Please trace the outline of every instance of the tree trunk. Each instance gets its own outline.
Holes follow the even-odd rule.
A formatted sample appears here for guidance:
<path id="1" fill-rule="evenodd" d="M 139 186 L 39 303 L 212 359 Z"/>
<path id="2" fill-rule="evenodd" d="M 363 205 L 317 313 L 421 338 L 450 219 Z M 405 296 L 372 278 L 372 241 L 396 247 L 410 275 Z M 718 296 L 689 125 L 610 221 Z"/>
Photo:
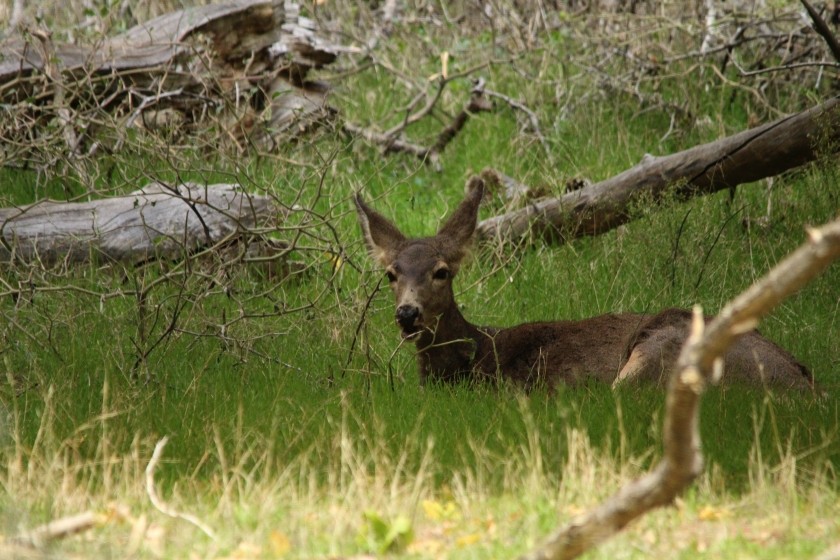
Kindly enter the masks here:
<path id="1" fill-rule="evenodd" d="M 530 232 L 564 239 L 604 233 L 633 219 L 631 211 L 634 202 L 648 200 L 655 203 L 674 191 L 684 197 L 706 194 L 775 175 L 815 160 L 821 155 L 837 153 L 840 140 L 840 97 L 835 97 L 818 106 L 738 134 L 667 156 L 657 157 L 646 155 L 638 165 L 611 178 L 556 198 L 542 200 L 517 210 L 481 221 L 477 230 L 479 239 L 517 239 Z M 503 182 L 492 170 L 485 170 L 482 174 L 486 180 Z"/>
<path id="2" fill-rule="evenodd" d="M 247 194 L 236 184 L 197 185 L 187 184 L 172 187 L 154 183 L 128 195 L 79 203 L 45 201 L 22 207 L 0 209 L 0 264 L 7 264 L 13 261 L 40 262 L 48 266 L 61 262 L 71 264 L 98 260 L 137 263 L 158 258 L 177 259 L 202 248 L 212 247 L 229 239 L 233 240 L 272 219 L 277 211 L 270 197 Z"/>

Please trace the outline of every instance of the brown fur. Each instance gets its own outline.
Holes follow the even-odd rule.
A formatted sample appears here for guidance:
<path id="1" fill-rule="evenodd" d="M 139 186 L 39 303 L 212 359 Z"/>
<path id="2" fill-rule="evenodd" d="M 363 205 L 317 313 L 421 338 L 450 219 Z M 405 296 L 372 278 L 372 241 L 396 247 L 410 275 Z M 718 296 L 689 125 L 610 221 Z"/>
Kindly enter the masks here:
<path id="1" fill-rule="evenodd" d="M 662 383 L 673 368 L 688 331 L 690 311 L 670 308 L 654 315 L 627 313 L 602 315 L 584 320 L 528 323 L 507 328 L 476 327 L 463 317 L 454 299 L 452 281 L 466 252 L 475 229 L 478 210 L 483 194 L 483 182 L 477 179 L 471 182 L 467 196 L 434 237 L 408 239 L 388 220 L 368 207 L 358 195 L 355 199 L 363 232 L 372 257 L 387 270 L 396 299 L 396 319 L 404 334 L 416 342 L 421 384 L 430 379 L 450 382 L 465 381 L 511 381 L 522 386 L 574 384 L 592 379 L 612 384 L 642 381 Z M 725 355 L 724 382 L 738 382 L 798 389 L 813 389 L 813 380 L 809 371 L 791 355 L 753 330 L 739 338 Z"/>

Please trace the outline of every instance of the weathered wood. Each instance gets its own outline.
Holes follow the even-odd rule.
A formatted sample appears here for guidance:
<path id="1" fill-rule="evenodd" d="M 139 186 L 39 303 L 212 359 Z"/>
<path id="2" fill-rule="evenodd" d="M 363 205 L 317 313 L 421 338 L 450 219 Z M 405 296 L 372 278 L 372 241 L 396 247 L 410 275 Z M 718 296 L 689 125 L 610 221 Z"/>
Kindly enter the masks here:
<path id="1" fill-rule="evenodd" d="M 318 37 L 314 22 L 301 16 L 298 4 L 274 0 L 234 0 L 229 2 L 194 7 L 169 13 L 140 24 L 117 36 L 107 39 L 100 45 L 87 46 L 58 43 L 54 45 L 57 62 L 64 72 L 83 71 L 96 74 L 110 74 L 127 70 L 151 69 L 176 62 L 179 56 L 192 56 L 203 51 L 223 62 L 242 64 L 237 57 L 254 56 L 264 59 L 281 59 L 300 78 L 311 68 L 317 68 L 333 62 L 338 54 L 348 50 Z M 3 55 L 0 59 L 0 84 L 39 73 L 45 67 L 44 54 L 37 44 L 24 37 L 14 36 L 0 43 Z M 208 52 L 191 39 L 200 35 L 208 38 L 213 48 Z M 159 77 L 136 74 L 133 79 L 154 81 Z M 20 84 L 13 83 L 2 91 L 6 96 Z"/>
<path id="2" fill-rule="evenodd" d="M 124 196 L 77 203 L 45 201 L 22 207 L 0 209 L 0 264 L 12 261 L 41 262 L 46 265 L 62 262 L 70 264 L 98 260 L 135 263 L 157 258 L 176 259 L 201 248 L 211 247 L 240 233 L 244 234 L 269 221 L 278 213 L 270 197 L 247 194 L 236 184 L 197 185 L 185 184 L 172 187 L 154 183 Z"/>
<path id="3" fill-rule="evenodd" d="M 12 544 L 33 548 L 42 546 L 52 541 L 85 531 L 107 522 L 107 515 L 92 511 L 86 512 L 54 520 L 18 535 L 10 540 Z M 10 556 L 16 558 L 18 556 Z"/>
<path id="4" fill-rule="evenodd" d="M 680 196 L 706 194 L 776 175 L 815 160 L 820 154 L 837 152 L 840 140 L 840 97 L 835 97 L 818 106 L 753 129 L 667 156 L 660 157 L 646 156 L 638 165 L 611 178 L 556 198 L 545 199 L 518 210 L 484 220 L 478 226 L 477 232 L 480 239 L 517 239 L 529 232 L 552 235 L 559 233 L 562 239 L 603 233 L 632 220 L 631 208 L 635 202 L 643 200 L 655 203 L 674 191 Z M 495 180 L 491 171 L 485 173 L 485 179 Z"/>
<path id="5" fill-rule="evenodd" d="M 209 119 L 221 122 L 231 133 L 226 136 L 243 144 L 256 141 L 262 148 L 271 148 L 279 136 L 294 132 L 294 120 L 307 119 L 325 108 L 324 84 L 308 82 L 308 70 L 332 63 L 340 53 L 353 50 L 333 44 L 319 36 L 315 23 L 301 15 L 297 4 L 280 0 L 234 0 L 224 3 L 193 7 L 160 16 L 96 45 L 84 46 L 53 42 L 41 31 L 0 41 L 0 102 L 8 105 L 0 130 L 5 145 L 0 151 L 0 159 L 13 164 L 40 160 L 28 156 L 39 149 L 50 151 L 32 138 L 50 140 L 41 136 L 57 111 L 69 112 L 78 137 L 90 143 L 89 121 L 101 122 L 102 113 L 115 115 L 117 126 L 141 126 L 145 117 L 167 109 L 180 112 L 182 125 L 210 124 Z M 74 153 L 83 153 L 83 141 L 67 147 Z"/>
<path id="6" fill-rule="evenodd" d="M 617 493 L 589 512 L 561 528 L 536 550 L 523 556 L 520 560 L 555 560 L 575 558 L 604 541 L 653 508 L 668 505 L 685 490 L 703 469 L 699 423 L 699 408 L 700 398 L 706 386 L 715 379 L 715 373 L 722 366 L 721 358 L 731 344 L 754 328 L 760 319 L 826 269 L 832 262 L 840 257 L 840 219 L 817 229 L 809 231 L 809 240 L 775 267 L 764 277 L 727 305 L 713 321 L 706 325 L 701 310 L 695 309 L 692 333 L 682 349 L 677 367 L 671 377 L 667 398 L 664 431 L 664 457 L 652 471 L 622 487 Z"/>

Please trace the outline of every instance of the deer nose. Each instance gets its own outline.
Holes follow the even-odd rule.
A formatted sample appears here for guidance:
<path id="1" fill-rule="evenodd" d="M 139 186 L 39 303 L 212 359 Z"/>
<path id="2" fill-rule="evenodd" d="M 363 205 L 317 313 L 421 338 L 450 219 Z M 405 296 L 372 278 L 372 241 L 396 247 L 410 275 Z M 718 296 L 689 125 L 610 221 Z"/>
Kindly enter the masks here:
<path id="1" fill-rule="evenodd" d="M 397 308 L 396 313 L 396 319 L 400 326 L 405 329 L 413 327 L 420 314 L 419 308 L 412 305 L 402 305 Z"/>

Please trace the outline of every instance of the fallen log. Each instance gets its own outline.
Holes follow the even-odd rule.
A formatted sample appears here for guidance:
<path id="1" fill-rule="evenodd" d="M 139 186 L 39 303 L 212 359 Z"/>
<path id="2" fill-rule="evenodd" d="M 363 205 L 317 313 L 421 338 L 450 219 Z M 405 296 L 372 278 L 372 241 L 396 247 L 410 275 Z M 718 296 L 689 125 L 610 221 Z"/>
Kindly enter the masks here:
<path id="1" fill-rule="evenodd" d="M 278 211 L 270 197 L 245 193 L 237 184 L 219 184 L 209 185 L 183 184 L 171 187 L 160 183 L 154 183 L 124 196 L 74 203 L 44 201 L 16 208 L 0 208 L 0 265 L 15 262 L 39 262 L 48 267 L 57 263 L 74 264 L 91 261 L 111 261 L 134 264 L 156 259 L 179 259 L 197 251 L 248 235 L 277 216 Z"/>
<path id="2" fill-rule="evenodd" d="M 529 233 L 562 239 L 601 234 L 633 219 L 632 208 L 636 202 L 644 200 L 656 203 L 672 193 L 685 197 L 707 194 L 779 174 L 815 160 L 821 155 L 837 152 L 840 147 L 840 97 L 835 97 L 813 108 L 737 134 L 674 154 L 660 157 L 646 155 L 638 165 L 613 177 L 556 198 L 544 199 L 517 210 L 483 220 L 478 226 L 477 234 L 480 239 L 518 239 Z M 505 180 L 492 170 L 484 170 L 482 177 L 491 183 L 504 184 Z"/>
<path id="3" fill-rule="evenodd" d="M 94 46 L 54 43 L 47 31 L 35 30 L 0 41 L 0 101 L 5 107 L 0 126 L 0 165 L 49 165 L 58 154 L 78 156 L 102 149 L 117 151 L 125 140 L 124 128 L 154 129 L 163 126 L 176 126 L 181 130 L 207 130 L 220 123 L 215 135 L 242 148 L 251 143 L 268 150 L 324 112 L 326 84 L 306 80 L 310 70 L 332 63 L 340 53 L 353 50 L 332 43 L 319 35 L 315 22 L 302 16 L 297 3 L 280 0 L 231 0 L 224 3 L 192 7 L 155 18 Z M 57 122 L 62 133 L 56 136 L 50 124 Z M 114 120 L 110 128 L 103 125 L 106 115 Z"/>

